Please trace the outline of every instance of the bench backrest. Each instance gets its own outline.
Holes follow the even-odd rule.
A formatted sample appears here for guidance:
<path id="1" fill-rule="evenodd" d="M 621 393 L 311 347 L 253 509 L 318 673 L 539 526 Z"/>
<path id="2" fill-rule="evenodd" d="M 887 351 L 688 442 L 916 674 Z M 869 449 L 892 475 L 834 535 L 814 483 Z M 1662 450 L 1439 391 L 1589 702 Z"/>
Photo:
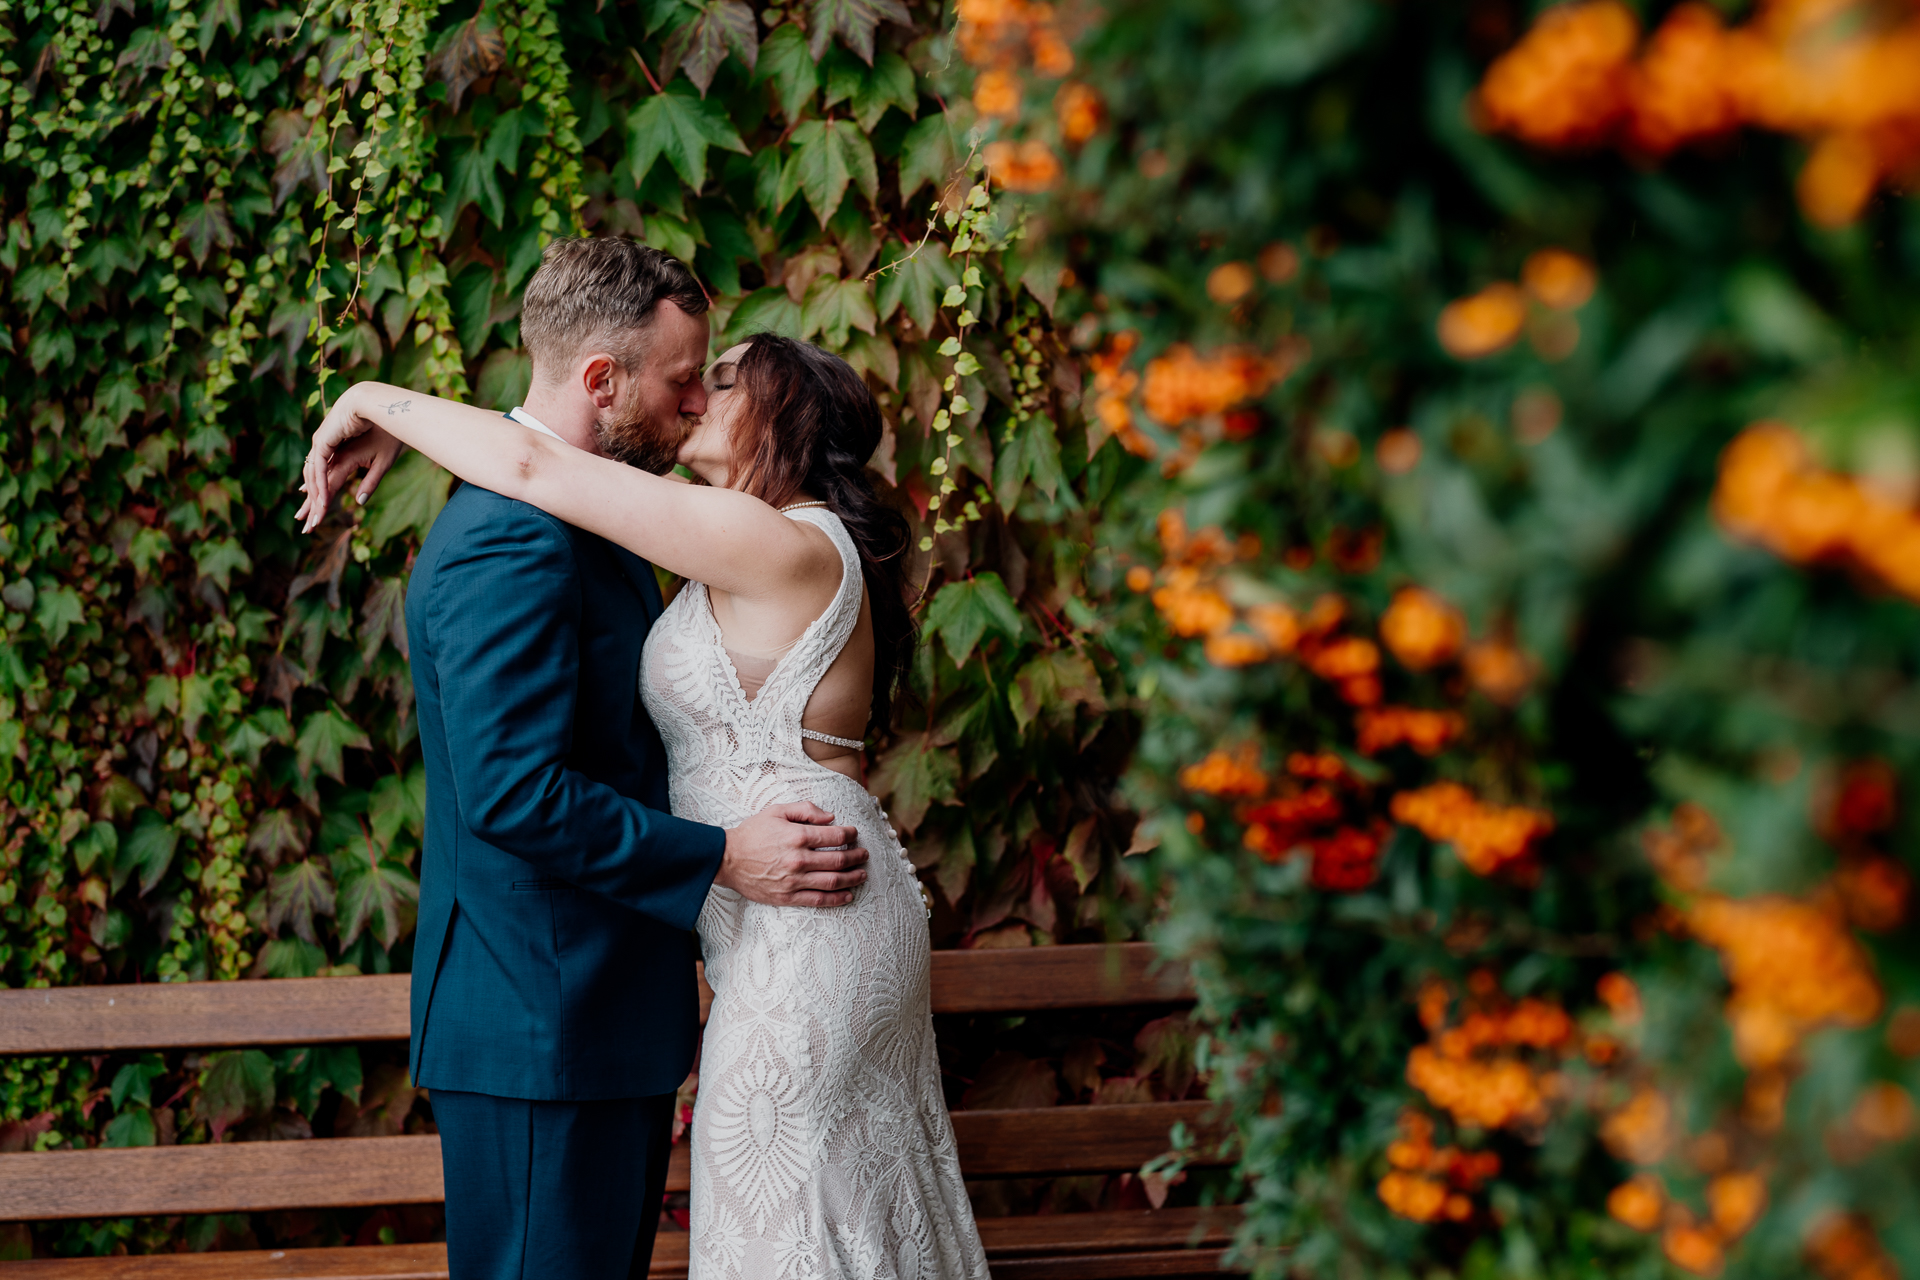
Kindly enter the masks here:
<path id="1" fill-rule="evenodd" d="M 0 1155 L 0 1221 L 433 1203 L 444 1198 L 438 1137 L 426 1135 L 116 1149 Z M 0 991 L 0 1054 L 80 1054 L 131 1050 L 393 1041 L 408 1038 L 408 976 L 378 976 Z M 1148 943 L 934 953 L 931 1004 L 936 1014 L 1012 1013 L 1191 1001 L 1191 983 L 1183 969 L 1161 963 Z M 1107 1173 L 1131 1170 L 1167 1150 L 1169 1129 L 1179 1121 L 1205 1134 L 1205 1102 L 1170 1102 L 953 1113 L 962 1169 L 972 1178 Z M 685 1145 L 675 1148 L 668 1190 L 687 1190 L 691 1168 Z M 710 998 L 703 981 L 702 1019 Z"/>

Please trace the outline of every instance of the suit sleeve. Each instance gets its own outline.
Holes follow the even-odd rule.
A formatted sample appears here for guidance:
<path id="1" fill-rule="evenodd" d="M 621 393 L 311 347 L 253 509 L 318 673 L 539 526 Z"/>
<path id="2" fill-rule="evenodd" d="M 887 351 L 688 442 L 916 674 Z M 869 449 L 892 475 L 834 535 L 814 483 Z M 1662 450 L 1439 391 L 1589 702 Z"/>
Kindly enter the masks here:
<path id="1" fill-rule="evenodd" d="M 435 564 L 426 605 L 460 812 L 474 836 L 555 876 L 676 928 L 691 929 L 722 861 L 724 831 L 654 810 L 566 766 L 577 711 L 582 588 L 570 540 L 550 516 L 516 505 L 493 513 Z"/>

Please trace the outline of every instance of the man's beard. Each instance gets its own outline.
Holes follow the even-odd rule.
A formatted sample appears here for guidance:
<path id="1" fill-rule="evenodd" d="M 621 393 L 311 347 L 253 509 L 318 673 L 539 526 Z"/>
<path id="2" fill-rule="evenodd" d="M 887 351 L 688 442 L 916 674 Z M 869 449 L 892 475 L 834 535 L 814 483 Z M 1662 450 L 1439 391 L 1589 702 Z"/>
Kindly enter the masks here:
<path id="1" fill-rule="evenodd" d="M 656 423 L 641 406 L 633 405 L 609 410 L 596 419 L 593 429 L 595 438 L 604 456 L 654 474 L 666 474 L 676 464 L 679 448 L 687 432 L 677 416 L 671 424 Z"/>

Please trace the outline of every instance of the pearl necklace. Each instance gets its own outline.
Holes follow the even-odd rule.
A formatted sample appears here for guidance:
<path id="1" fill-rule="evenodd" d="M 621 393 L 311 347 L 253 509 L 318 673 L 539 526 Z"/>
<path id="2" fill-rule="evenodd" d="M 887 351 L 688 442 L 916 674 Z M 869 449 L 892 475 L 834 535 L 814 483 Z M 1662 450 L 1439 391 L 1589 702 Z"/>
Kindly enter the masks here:
<path id="1" fill-rule="evenodd" d="M 789 504 L 778 509 L 779 513 L 785 513 L 800 509 L 812 507 L 825 507 L 829 505 L 826 501 L 815 500 Z"/>

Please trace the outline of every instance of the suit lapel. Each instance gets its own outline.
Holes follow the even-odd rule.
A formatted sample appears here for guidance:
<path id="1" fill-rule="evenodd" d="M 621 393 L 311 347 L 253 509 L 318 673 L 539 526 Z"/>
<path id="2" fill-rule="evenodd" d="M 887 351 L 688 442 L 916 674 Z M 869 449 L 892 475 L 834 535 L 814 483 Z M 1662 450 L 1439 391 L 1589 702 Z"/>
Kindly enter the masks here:
<path id="1" fill-rule="evenodd" d="M 663 611 L 662 596 L 651 565 L 640 557 L 612 543 L 602 540 L 609 553 L 619 566 L 624 576 L 639 596 L 646 611 L 649 627 Z"/>

